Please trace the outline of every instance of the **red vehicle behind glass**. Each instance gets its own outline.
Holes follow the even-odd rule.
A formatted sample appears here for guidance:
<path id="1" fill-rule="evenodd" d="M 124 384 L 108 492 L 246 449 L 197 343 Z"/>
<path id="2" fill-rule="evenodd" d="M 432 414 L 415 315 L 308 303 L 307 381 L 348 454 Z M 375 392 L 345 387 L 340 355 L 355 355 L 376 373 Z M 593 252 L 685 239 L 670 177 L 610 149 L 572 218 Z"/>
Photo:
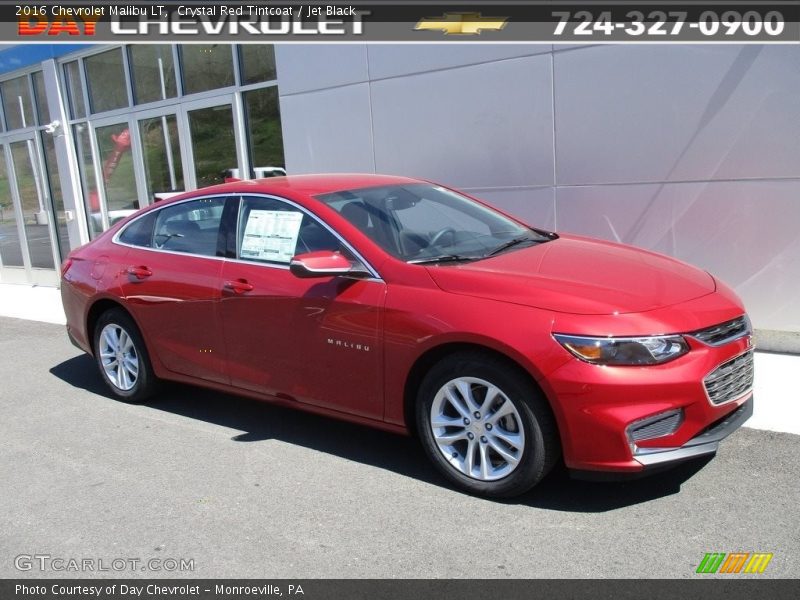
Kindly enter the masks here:
<path id="1" fill-rule="evenodd" d="M 753 363 L 750 325 L 741 302 L 730 289 L 705 272 L 664 256 L 618 244 L 538 230 L 444 186 L 404 178 L 372 175 L 288 176 L 232 183 L 188 193 L 143 209 L 71 254 L 63 266 L 62 295 L 72 342 L 96 358 L 101 375 L 118 398 L 139 402 L 153 395 L 160 379 L 191 383 L 296 407 L 392 431 L 417 434 L 431 460 L 448 479 L 465 490 L 491 496 L 512 496 L 535 486 L 560 458 L 575 472 L 636 474 L 717 450 L 718 443 L 752 414 Z"/>

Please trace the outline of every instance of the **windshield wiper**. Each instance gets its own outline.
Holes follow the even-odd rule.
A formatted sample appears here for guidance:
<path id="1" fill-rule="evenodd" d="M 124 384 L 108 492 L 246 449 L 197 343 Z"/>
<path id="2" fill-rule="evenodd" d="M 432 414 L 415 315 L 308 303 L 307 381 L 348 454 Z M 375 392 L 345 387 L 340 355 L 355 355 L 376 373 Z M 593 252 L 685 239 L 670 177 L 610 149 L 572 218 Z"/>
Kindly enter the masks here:
<path id="1" fill-rule="evenodd" d="M 475 260 L 479 257 L 451 254 L 443 255 L 418 259 L 408 261 L 408 264 L 429 264 L 451 262 L 468 261 Z"/>
<path id="2" fill-rule="evenodd" d="M 505 250 L 524 242 L 533 242 L 537 241 L 526 235 L 515 238 L 503 243 L 486 254 L 485 257 L 493 256 Z"/>

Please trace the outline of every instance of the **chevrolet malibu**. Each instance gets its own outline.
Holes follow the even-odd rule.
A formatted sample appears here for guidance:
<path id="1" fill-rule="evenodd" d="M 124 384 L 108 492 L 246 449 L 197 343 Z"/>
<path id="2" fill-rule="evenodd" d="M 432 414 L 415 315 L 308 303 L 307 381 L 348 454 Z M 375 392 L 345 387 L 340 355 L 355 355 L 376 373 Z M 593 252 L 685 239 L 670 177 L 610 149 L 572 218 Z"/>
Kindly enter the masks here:
<path id="1" fill-rule="evenodd" d="M 446 186 L 406 178 L 374 175 L 310 175 L 235 182 L 191 192 L 138 211 L 70 255 L 62 266 L 62 294 L 70 340 L 95 358 L 100 374 L 115 396 L 136 403 L 153 396 L 163 379 L 195 384 L 419 437 L 427 456 L 446 479 L 467 492 L 496 497 L 514 496 L 532 488 L 560 461 L 578 476 L 639 475 L 717 450 L 719 442 L 752 415 L 753 354 L 750 323 L 738 296 L 708 273 L 668 257 L 622 245 L 537 229 Z"/>

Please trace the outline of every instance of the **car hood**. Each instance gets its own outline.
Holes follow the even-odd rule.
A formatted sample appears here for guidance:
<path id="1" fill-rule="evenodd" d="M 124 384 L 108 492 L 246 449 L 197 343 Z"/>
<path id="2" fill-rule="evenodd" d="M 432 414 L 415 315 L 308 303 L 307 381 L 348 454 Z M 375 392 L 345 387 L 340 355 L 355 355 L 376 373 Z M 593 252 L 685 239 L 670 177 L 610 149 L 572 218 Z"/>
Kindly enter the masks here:
<path id="1" fill-rule="evenodd" d="M 444 264 L 428 267 L 429 274 L 440 288 L 451 293 L 486 298 L 571 314 L 613 314 L 649 311 L 694 299 L 716 291 L 714 279 L 706 272 L 671 258 L 628 246 L 573 236 L 561 236 L 556 240 L 507 252 L 474 263 Z"/>

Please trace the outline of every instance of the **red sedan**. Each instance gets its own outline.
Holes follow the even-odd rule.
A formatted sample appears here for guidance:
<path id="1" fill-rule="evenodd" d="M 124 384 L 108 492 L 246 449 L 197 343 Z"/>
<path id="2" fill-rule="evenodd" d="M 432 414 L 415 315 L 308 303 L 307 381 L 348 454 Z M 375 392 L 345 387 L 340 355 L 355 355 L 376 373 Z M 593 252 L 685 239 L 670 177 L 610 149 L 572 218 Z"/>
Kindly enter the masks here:
<path id="1" fill-rule="evenodd" d="M 174 380 L 237 393 L 401 433 L 417 434 L 434 465 L 453 483 L 470 492 L 496 497 L 520 494 L 539 482 L 561 458 L 576 474 L 638 474 L 717 450 L 719 442 L 752 415 L 753 356 L 750 323 L 738 296 L 708 273 L 670 258 L 632 247 L 536 229 L 445 186 L 406 178 L 371 175 L 319 175 L 236 182 L 191 192 L 140 210 L 70 255 L 62 267 L 62 295 L 71 341 L 95 357 L 101 375 L 117 398 L 137 403 L 155 394 L 160 380 Z"/>

